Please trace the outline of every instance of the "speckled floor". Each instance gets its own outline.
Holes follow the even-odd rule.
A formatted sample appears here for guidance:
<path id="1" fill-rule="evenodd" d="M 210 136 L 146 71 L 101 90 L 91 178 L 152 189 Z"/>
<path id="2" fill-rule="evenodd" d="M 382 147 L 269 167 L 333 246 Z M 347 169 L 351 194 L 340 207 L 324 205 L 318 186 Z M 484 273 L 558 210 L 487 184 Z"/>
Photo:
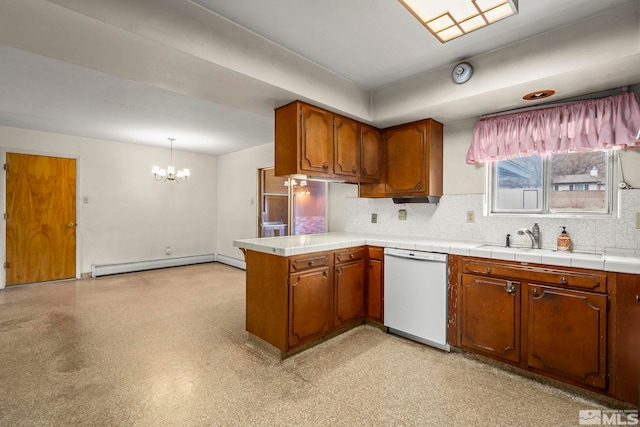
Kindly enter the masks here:
<path id="1" fill-rule="evenodd" d="M 244 327 L 244 271 L 215 263 L 90 279 L 10 288 L 0 292 L 0 426 L 60 425 L 115 426 L 442 426 L 577 426 L 580 409 L 602 409 L 598 403 L 508 372 L 460 354 L 446 353 L 363 326 L 280 363 L 250 347 Z"/>

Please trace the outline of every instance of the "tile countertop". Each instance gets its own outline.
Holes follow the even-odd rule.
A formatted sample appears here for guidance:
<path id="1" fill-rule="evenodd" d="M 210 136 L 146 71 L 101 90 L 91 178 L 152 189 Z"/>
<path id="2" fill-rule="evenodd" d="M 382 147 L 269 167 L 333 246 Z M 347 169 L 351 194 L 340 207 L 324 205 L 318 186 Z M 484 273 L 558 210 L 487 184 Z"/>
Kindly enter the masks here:
<path id="1" fill-rule="evenodd" d="M 235 247 L 282 256 L 289 256 L 366 245 L 396 248 L 470 256 L 512 261 L 517 261 L 559 266 L 584 268 L 625 273 L 640 274 L 640 251 L 617 249 L 607 249 L 601 253 L 586 253 L 578 252 L 562 253 L 546 249 L 508 248 L 473 241 L 437 240 L 423 237 L 380 235 L 364 233 L 334 232 L 329 233 L 234 240 L 233 244 Z"/>

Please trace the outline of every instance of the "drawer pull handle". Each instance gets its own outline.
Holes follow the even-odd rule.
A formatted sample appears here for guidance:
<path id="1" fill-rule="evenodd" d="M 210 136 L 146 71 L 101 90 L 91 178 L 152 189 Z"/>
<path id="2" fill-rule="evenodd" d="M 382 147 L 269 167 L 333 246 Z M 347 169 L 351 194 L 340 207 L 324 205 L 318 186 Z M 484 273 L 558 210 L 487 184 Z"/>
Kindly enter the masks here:
<path id="1" fill-rule="evenodd" d="M 354 254 L 349 254 L 349 258 L 352 259 L 354 258 Z"/>
<path id="2" fill-rule="evenodd" d="M 308 264 L 309 266 L 313 266 L 315 264 L 314 261 L 309 261 Z"/>
<path id="3" fill-rule="evenodd" d="M 567 282 L 567 281 L 566 277 L 562 276 L 564 277 L 561 277 L 561 283 L 566 284 Z"/>
<path id="4" fill-rule="evenodd" d="M 487 267 L 486 269 L 486 273 L 489 274 L 491 273 L 491 267 Z"/>
<path id="5" fill-rule="evenodd" d="M 532 291 L 533 296 L 534 295 L 538 295 L 539 292 L 537 288 L 536 290 L 535 287 Z"/>

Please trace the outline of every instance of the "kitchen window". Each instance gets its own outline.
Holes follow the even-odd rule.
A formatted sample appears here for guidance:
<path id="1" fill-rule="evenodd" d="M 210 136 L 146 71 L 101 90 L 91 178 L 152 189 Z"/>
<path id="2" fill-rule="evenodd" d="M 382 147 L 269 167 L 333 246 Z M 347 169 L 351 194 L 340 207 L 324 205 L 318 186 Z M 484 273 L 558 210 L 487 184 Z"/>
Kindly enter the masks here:
<path id="1" fill-rule="evenodd" d="M 487 181 L 489 213 L 530 214 L 610 214 L 613 210 L 613 160 L 614 149 L 600 151 L 564 153 L 530 156 L 487 163 Z"/>

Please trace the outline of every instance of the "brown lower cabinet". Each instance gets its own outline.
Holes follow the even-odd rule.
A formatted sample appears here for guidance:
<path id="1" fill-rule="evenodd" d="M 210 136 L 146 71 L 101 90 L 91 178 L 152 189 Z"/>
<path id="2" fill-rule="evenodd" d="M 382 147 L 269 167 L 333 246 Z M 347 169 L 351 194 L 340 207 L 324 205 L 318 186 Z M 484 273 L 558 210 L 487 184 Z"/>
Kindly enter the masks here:
<path id="1" fill-rule="evenodd" d="M 384 323 L 384 304 L 383 300 L 384 294 L 384 249 L 381 247 L 368 247 L 368 263 L 366 297 L 366 320 L 380 324 Z"/>
<path id="2" fill-rule="evenodd" d="M 616 351 L 614 343 L 615 323 L 611 320 L 616 305 L 609 302 L 610 295 L 615 293 L 617 274 L 593 270 L 550 266 L 506 261 L 498 261 L 470 257 L 452 256 L 449 263 L 457 263 L 454 276 L 450 276 L 450 287 L 456 287 L 449 293 L 457 298 L 457 302 L 450 302 L 449 337 L 455 341 L 449 343 L 523 368 L 601 393 L 616 397 L 616 388 L 611 382 L 612 372 L 634 372 L 624 364 L 637 363 L 638 346 L 628 335 L 629 345 L 637 347 L 614 362 Z M 625 402 L 636 395 L 633 391 L 638 383 L 636 370 L 635 383 L 626 385 Z M 620 332 L 618 331 L 618 348 L 620 345 Z M 625 300 L 631 305 L 632 297 Z"/>
<path id="3" fill-rule="evenodd" d="M 615 350 L 616 358 L 615 393 L 615 397 L 620 400 L 632 403 L 640 408 L 640 275 L 624 274 L 618 274 L 616 301 L 616 346 Z"/>
<path id="4" fill-rule="evenodd" d="M 462 278 L 462 346 L 467 349 L 490 355 L 514 362 L 520 362 L 520 284 L 508 280 L 484 277 L 465 273 Z"/>
<path id="5" fill-rule="evenodd" d="M 527 355 L 528 366 L 604 390 L 607 386 L 606 354 L 607 326 L 607 295 L 533 284 L 528 284 Z"/>
<path id="6" fill-rule="evenodd" d="M 329 266 L 319 268 L 313 268 L 303 272 L 291 274 L 289 278 L 289 346 L 293 346 L 327 334 L 331 328 L 332 312 L 332 290 L 333 286 L 329 272 Z"/>
<path id="7" fill-rule="evenodd" d="M 367 253 L 365 247 L 352 248 L 287 257 L 247 250 L 246 255 L 247 270 L 246 275 L 246 327 L 248 332 L 280 350 L 283 354 L 339 330 L 365 321 L 366 269 Z"/>
<path id="8" fill-rule="evenodd" d="M 335 285 L 335 313 L 334 326 L 338 328 L 354 322 L 360 321 L 364 318 L 365 310 L 365 303 L 364 299 L 365 291 L 365 274 L 364 270 L 365 262 L 365 257 L 364 248 L 358 248 L 354 249 L 344 250 L 335 253 L 334 281 Z"/>

